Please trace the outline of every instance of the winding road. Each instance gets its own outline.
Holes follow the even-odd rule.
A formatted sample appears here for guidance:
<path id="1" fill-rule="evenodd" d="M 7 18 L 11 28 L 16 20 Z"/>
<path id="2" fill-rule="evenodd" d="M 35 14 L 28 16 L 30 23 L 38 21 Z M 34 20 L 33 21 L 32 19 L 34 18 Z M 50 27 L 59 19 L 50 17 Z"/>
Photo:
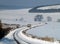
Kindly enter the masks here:
<path id="1" fill-rule="evenodd" d="M 26 31 L 27 31 L 33 28 L 37 28 L 35 27 L 46 25 L 46 23 L 40 23 L 36 24 L 32 24 L 31 27 L 29 27 L 25 26 L 21 28 L 14 32 L 13 36 L 15 40 L 17 43 L 18 44 L 60 44 L 56 39 L 54 42 L 50 42 L 39 39 L 37 37 L 33 37 L 33 36 L 26 33 Z"/>

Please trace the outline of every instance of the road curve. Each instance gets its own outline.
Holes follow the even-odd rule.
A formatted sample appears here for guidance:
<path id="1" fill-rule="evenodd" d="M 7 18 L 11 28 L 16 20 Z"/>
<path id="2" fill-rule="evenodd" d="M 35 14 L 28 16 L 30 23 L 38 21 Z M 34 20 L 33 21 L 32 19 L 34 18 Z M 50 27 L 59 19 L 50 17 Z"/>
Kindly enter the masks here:
<path id="1" fill-rule="evenodd" d="M 25 26 L 27 27 L 23 27 L 19 30 L 15 31 L 15 34 L 14 32 L 13 36 L 15 40 L 18 44 L 60 44 L 58 41 L 52 42 L 50 42 L 38 39 L 35 37 L 34 38 L 30 35 L 26 33 L 26 31 L 31 29 L 32 28 L 33 28 L 47 24 L 45 23 L 39 23 L 37 24 L 31 25 L 31 27 L 29 27 Z"/>

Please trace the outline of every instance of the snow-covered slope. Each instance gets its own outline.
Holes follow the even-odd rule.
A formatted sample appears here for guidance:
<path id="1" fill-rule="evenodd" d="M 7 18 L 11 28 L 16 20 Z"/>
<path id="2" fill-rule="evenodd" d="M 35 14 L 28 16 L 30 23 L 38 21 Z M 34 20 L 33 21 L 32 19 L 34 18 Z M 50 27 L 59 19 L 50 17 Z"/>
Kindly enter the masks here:
<path id="1" fill-rule="evenodd" d="M 35 28 L 32 29 L 27 31 L 27 33 L 40 37 L 47 37 L 45 36 L 56 38 L 54 39 L 60 40 L 60 33 L 59 35 L 60 31 L 60 23 L 56 22 L 50 22 L 45 25 Z"/>
<path id="2" fill-rule="evenodd" d="M 0 19 L 2 19 L 2 21 L 7 23 L 18 23 L 18 24 L 22 24 L 23 21 L 23 24 L 27 24 L 29 22 L 29 23 L 36 22 L 34 21 L 35 16 L 37 16 L 37 15 L 43 15 L 43 21 L 47 21 L 47 17 L 49 17 L 50 16 L 52 18 L 52 21 L 56 22 L 57 20 L 60 19 L 60 12 L 55 12 L 55 13 L 29 13 L 30 8 L 29 9 L 20 9 L 20 10 L 4 10 L 4 11 L 0 11 Z M 42 7 L 41 7 L 42 8 Z M 9 20 L 9 21 L 8 20 Z M 8 22 L 7 21 L 8 21 Z"/>
<path id="3" fill-rule="evenodd" d="M 22 26 L 22 25 L 33 24 L 33 23 L 39 23 L 34 21 L 35 16 L 37 16 L 37 15 L 42 15 L 43 16 L 43 19 L 42 22 L 48 22 L 48 24 L 41 27 L 40 27 L 40 29 L 43 29 L 41 31 L 43 31 L 46 28 L 46 29 L 44 33 L 46 32 L 47 29 L 49 31 L 48 29 L 51 29 L 50 32 L 52 29 L 55 29 L 55 31 L 53 30 L 54 32 L 57 31 L 55 36 L 55 33 L 52 32 L 54 34 L 53 37 L 55 37 L 56 39 L 60 39 L 59 33 L 58 33 L 60 28 L 59 25 L 60 26 L 60 22 L 57 22 L 58 20 L 60 20 L 60 12 L 52 12 L 52 13 L 48 13 L 46 12 L 46 13 L 43 12 L 42 13 L 31 13 L 28 11 L 33 8 L 28 8 L 28 9 L 19 9 L 19 10 L 2 10 L 0 11 L 0 19 L 2 19 L 2 21 L 3 23 L 9 23 L 9 24 L 20 24 Z M 42 9 L 43 10 L 43 9 L 53 9 L 54 8 L 54 9 L 60 9 L 60 5 L 56 5 L 56 6 L 46 6 L 46 7 L 41 7 L 37 9 Z M 5 37 L 13 40 L 13 34 L 15 31 L 10 32 L 6 37 Z M 50 22 L 49 23 L 47 17 L 51 17 L 52 18 L 52 21 L 51 22 L 53 22 L 53 23 L 50 23 Z M 29 33 L 34 31 L 34 29 L 28 32 Z M 44 34 L 44 35 L 41 34 L 41 36 L 43 36 L 47 34 Z M 35 34 L 36 32 L 31 34 Z M 49 35 L 50 33 L 48 33 L 49 36 L 51 36 Z M 49 28 L 47 28 L 48 26 Z M 58 6 L 58 7 L 55 7 Z M 52 25 L 52 24 L 54 24 Z M 58 29 L 56 30 L 56 29 Z M 41 32 L 41 33 L 43 33 Z M 56 26 L 55 26 L 56 25 Z M 51 26 L 51 27 L 50 26 Z M 38 29 L 38 28 L 37 28 Z M 17 30 L 16 30 L 17 31 Z M 38 33 L 38 32 L 37 32 Z M 38 34 L 37 34 L 38 35 Z M 12 37 L 11 37 L 12 36 Z M 0 43 L 1 43 L 1 42 Z M 3 43 L 2 43 L 3 44 Z M 7 44 L 7 43 L 6 44 Z"/>
<path id="4" fill-rule="evenodd" d="M 53 6 L 48 6 L 37 8 L 38 9 L 46 10 L 47 9 L 59 9 L 60 7 L 60 5 L 51 5 Z"/>
<path id="5" fill-rule="evenodd" d="M 54 40 L 54 42 L 45 41 L 37 38 L 36 37 L 32 37 L 32 35 L 30 35 L 26 33 L 25 34 L 26 31 L 23 33 L 24 30 L 28 30 L 26 29 L 31 30 L 30 32 L 34 29 L 32 29 L 34 26 L 36 29 L 36 25 L 37 26 L 41 28 L 41 26 L 45 25 L 45 23 L 40 23 L 39 25 L 35 24 L 35 26 L 33 24 L 31 28 L 28 27 L 21 28 L 21 30 L 16 31 L 14 36 L 15 36 L 16 39 L 19 43 L 24 44 L 58 44 L 60 43 L 56 40 Z M 37 31 L 39 30 L 35 29 L 37 30 L 36 33 L 34 33 L 34 30 L 33 33 L 36 34 L 38 35 L 40 32 L 38 33 Z M 41 32 L 43 33 L 45 32 Z M 41 30 L 40 29 L 40 31 L 41 31 Z M 54 33 L 54 32 L 53 31 L 53 33 Z M 45 34 L 43 34 L 43 35 L 44 35 Z M 50 36 L 50 35 L 49 34 L 49 36 Z M 21 41 L 22 41 L 22 42 L 21 43 Z"/>

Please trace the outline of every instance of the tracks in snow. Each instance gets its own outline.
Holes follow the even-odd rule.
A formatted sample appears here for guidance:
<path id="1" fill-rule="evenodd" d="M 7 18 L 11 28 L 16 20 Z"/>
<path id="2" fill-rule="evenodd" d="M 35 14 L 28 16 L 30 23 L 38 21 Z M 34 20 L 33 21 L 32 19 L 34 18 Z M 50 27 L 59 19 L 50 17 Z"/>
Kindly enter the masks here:
<path id="1" fill-rule="evenodd" d="M 17 44 L 31 44 L 32 41 L 32 44 L 35 44 L 34 42 L 36 42 L 36 44 L 39 43 L 40 44 L 40 41 L 42 41 L 41 44 L 42 42 L 46 42 L 41 40 L 39 41 L 38 39 L 36 39 L 26 36 L 26 34 L 23 33 L 23 31 L 26 32 L 25 30 L 30 30 L 31 28 L 35 28 L 35 27 L 41 26 L 47 23 L 43 23 L 41 24 L 41 23 L 39 23 L 31 26 L 30 28 L 26 26 L 26 27 L 22 27 L 21 30 L 18 30 L 13 34 L 13 36 L 15 40 L 17 42 Z M 31 40 L 28 39 L 31 39 Z M 33 40 L 31 41 L 31 40 Z M 37 42 L 36 42 L 37 41 Z"/>

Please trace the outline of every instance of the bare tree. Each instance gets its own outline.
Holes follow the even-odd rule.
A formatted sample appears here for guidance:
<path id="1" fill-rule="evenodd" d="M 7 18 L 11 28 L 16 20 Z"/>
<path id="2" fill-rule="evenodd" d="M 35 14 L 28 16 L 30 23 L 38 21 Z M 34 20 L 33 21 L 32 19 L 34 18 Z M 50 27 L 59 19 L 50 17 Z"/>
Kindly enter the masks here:
<path id="1" fill-rule="evenodd" d="M 42 21 L 43 17 L 42 15 L 36 15 L 34 19 L 34 21 Z"/>
<path id="2" fill-rule="evenodd" d="M 52 17 L 48 16 L 47 19 L 47 21 L 52 21 Z"/>
<path id="3" fill-rule="evenodd" d="M 57 22 L 60 22 L 60 19 L 58 19 Z"/>

